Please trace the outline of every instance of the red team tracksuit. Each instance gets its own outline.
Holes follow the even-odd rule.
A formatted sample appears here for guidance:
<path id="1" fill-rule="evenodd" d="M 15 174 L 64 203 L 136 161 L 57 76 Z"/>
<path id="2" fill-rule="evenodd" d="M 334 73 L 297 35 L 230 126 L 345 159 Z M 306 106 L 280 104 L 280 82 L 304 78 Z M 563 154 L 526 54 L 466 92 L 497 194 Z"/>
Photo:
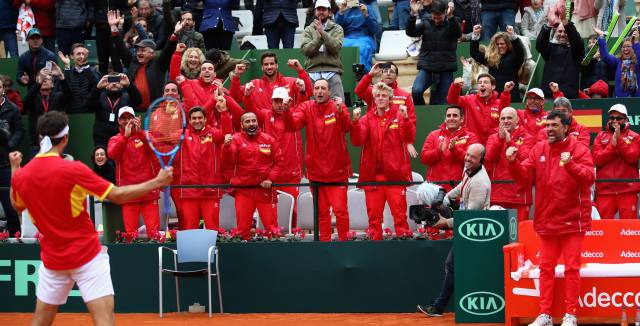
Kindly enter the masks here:
<path id="1" fill-rule="evenodd" d="M 390 105 L 391 108 L 396 108 L 402 105 L 407 106 L 407 113 L 414 126 L 416 125 L 415 107 L 412 99 L 411 94 L 398 87 L 397 82 L 395 82 L 391 85 L 389 85 L 393 90 L 393 94 Z M 373 95 L 372 76 L 369 74 L 365 74 L 354 90 L 355 94 L 366 103 L 368 108 L 376 108 L 375 101 Z"/>
<path id="2" fill-rule="evenodd" d="M 265 75 L 259 79 L 254 79 L 251 81 L 254 85 L 254 89 L 249 96 L 254 107 L 259 108 L 271 108 L 272 104 L 272 95 L 274 88 L 283 87 L 287 89 L 294 103 L 300 103 L 312 96 L 313 84 L 305 69 L 298 72 L 298 77 L 304 81 L 305 85 L 305 92 L 301 92 L 296 83 L 296 78 L 284 76 L 277 71 L 276 80 L 271 84 Z M 240 77 L 235 75 L 231 78 L 230 93 L 234 100 L 238 102 L 243 102 L 245 86 L 240 84 Z M 247 102 L 244 102 L 246 107 Z"/>
<path id="3" fill-rule="evenodd" d="M 214 83 L 209 84 L 205 83 L 199 79 L 187 79 L 179 85 L 183 96 L 183 105 L 186 113 L 191 108 L 195 106 L 200 106 L 204 108 L 206 113 L 207 124 L 220 129 L 220 113 L 215 108 L 217 101 L 215 96 L 218 86 Z M 231 115 L 234 130 L 240 130 L 240 117 L 244 111 L 239 105 L 228 93 L 223 87 L 224 96 L 228 110 Z"/>
<path id="4" fill-rule="evenodd" d="M 224 183 L 221 168 L 221 151 L 220 146 L 224 141 L 225 134 L 232 134 L 230 113 L 222 112 L 222 130 L 206 125 L 202 130 L 198 131 L 189 126 L 185 133 L 185 137 L 176 160 L 176 169 L 180 171 L 181 179 L 179 184 L 190 185 L 217 184 Z M 206 229 L 219 229 L 219 202 L 222 192 L 220 188 L 177 188 L 183 212 L 180 222 L 181 229 L 198 229 L 201 215 Z"/>
<path id="5" fill-rule="evenodd" d="M 352 126 L 347 108 L 342 103 L 342 111 L 338 112 L 336 104 L 330 100 L 324 103 L 317 103 L 314 99 L 302 103 L 294 110 L 286 110 L 283 115 L 286 128 L 291 131 L 296 131 L 306 126 L 306 142 L 305 161 L 307 169 L 308 179 L 313 182 L 346 182 L 351 174 L 351 164 L 347 148 L 346 135 Z M 346 186 L 337 186 L 327 187 L 318 187 L 319 238 L 323 241 L 331 241 L 331 219 L 329 211 L 331 207 L 336 217 L 336 223 L 340 240 L 345 240 L 349 229 L 349 215 L 348 215 Z"/>
<path id="6" fill-rule="evenodd" d="M 252 137 L 243 132 L 234 134 L 231 143 L 223 146 L 223 162 L 232 169 L 231 185 L 256 186 L 266 179 L 272 180 L 282 168 L 283 157 L 276 139 L 259 130 L 256 135 Z M 248 239 L 256 207 L 266 231 L 278 231 L 277 218 L 277 196 L 273 188 L 266 189 L 259 187 L 257 188 L 234 188 L 237 223 L 237 228 L 243 239 Z"/>
<path id="7" fill-rule="evenodd" d="M 358 121 L 352 123 L 351 132 L 351 143 L 355 146 L 362 146 L 359 182 L 384 181 L 412 181 L 410 157 L 406 147 L 406 143 L 413 143 L 415 136 L 415 127 L 410 118 L 405 118 L 399 113 L 397 108 L 390 108 L 380 117 L 373 108 L 368 113 Z M 396 234 L 410 234 L 406 212 L 406 186 L 364 186 L 367 209 L 369 219 L 369 227 L 373 232 L 375 240 L 382 240 L 382 225 L 385 203 L 388 202 L 394 221 Z"/>
<path id="8" fill-rule="evenodd" d="M 526 107 L 524 110 L 517 110 L 519 121 L 520 126 L 524 128 L 527 133 L 533 136 L 537 136 L 539 132 L 545 128 L 545 124 L 547 113 L 541 108 L 538 112 L 534 112 Z"/>
<path id="9" fill-rule="evenodd" d="M 488 138 L 486 146 L 486 168 L 491 180 L 512 180 L 506 159 L 506 149 L 512 146 L 518 148 L 517 156 L 517 160 L 521 162 L 528 157 L 530 149 L 534 146 L 534 138 L 526 132 L 523 126 L 519 126 L 511 132 L 510 141 L 506 142 L 504 139 L 500 139 L 498 133 L 493 134 Z M 518 221 L 528 220 L 530 207 L 532 203 L 532 190 L 531 186 L 524 186 L 513 183 L 505 184 L 492 183 L 491 196 L 491 204 L 500 206 L 506 208 L 517 209 Z"/>
<path id="10" fill-rule="evenodd" d="M 129 138 L 124 136 L 124 129 L 120 133 L 114 136 L 109 140 L 108 147 L 108 156 L 114 160 L 116 164 L 116 185 L 122 186 L 140 183 L 147 181 L 154 178 L 159 170 L 159 164 L 147 142 L 144 132 L 140 130 L 132 132 Z M 159 211 L 158 206 L 159 190 L 154 190 L 149 193 L 137 199 L 121 204 L 125 231 L 132 232 L 137 231 L 139 223 L 139 215 L 142 213 L 148 236 L 158 231 L 159 225 Z"/>
<path id="11" fill-rule="evenodd" d="M 421 162 L 428 166 L 425 180 L 433 182 L 455 180 L 461 180 L 463 176 L 464 159 L 468 146 L 474 143 L 479 143 L 478 139 L 474 133 L 468 131 L 466 127 L 461 127 L 454 132 L 449 131 L 444 123 L 440 127 L 440 128 L 429 133 L 424 143 L 421 154 Z M 439 145 L 441 140 L 444 140 L 445 146 L 444 152 L 440 152 Z M 449 191 L 454 187 L 448 184 L 439 185 Z M 449 149 L 449 145 L 453 139 L 455 143 L 453 149 Z"/>
<path id="12" fill-rule="evenodd" d="M 576 120 L 572 118 L 571 124 L 567 133 L 568 136 L 571 136 L 588 147 L 589 147 L 590 143 L 590 134 L 588 128 L 578 124 Z M 547 131 L 543 128 L 538 132 L 536 142 L 547 141 Z"/>
<path id="13" fill-rule="evenodd" d="M 638 134 L 630 130 L 628 124 L 621 131 L 616 147 L 612 143 L 613 131 L 609 130 L 599 132 L 593 144 L 593 157 L 596 168 L 597 179 L 637 179 L 639 175 L 637 165 L 640 154 L 638 146 Z M 596 193 L 595 204 L 602 219 L 613 219 L 617 211 L 621 219 L 637 219 L 637 195 L 640 190 L 640 183 L 617 183 L 596 183 Z"/>
<path id="14" fill-rule="evenodd" d="M 589 148 L 569 135 L 565 140 L 550 144 L 546 141 L 537 143 L 523 162 L 516 161 L 509 163 L 509 170 L 513 178 L 520 184 L 529 186 L 535 184 L 537 192 L 545 194 L 544 196 L 536 196 L 535 207 L 534 229 L 540 235 L 541 243 L 539 260 L 540 274 L 540 313 L 551 315 L 555 275 L 555 269 L 559 256 L 563 255 L 565 267 L 564 276 L 565 276 L 566 312 L 575 315 L 578 304 L 580 277 L 581 244 L 585 233 L 591 227 L 591 209 L 590 190 L 595 178 L 593 161 Z M 560 155 L 564 152 L 571 152 L 571 160 L 566 164 L 560 164 Z"/>

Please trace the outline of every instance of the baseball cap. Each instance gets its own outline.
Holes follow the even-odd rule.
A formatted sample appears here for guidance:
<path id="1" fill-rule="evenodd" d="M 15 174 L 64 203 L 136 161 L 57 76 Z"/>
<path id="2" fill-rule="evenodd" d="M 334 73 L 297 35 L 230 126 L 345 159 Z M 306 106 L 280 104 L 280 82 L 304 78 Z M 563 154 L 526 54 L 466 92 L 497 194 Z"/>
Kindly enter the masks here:
<path id="1" fill-rule="evenodd" d="M 121 108 L 120 107 L 118 114 L 118 118 L 119 118 L 126 113 L 128 113 L 134 116 L 135 116 L 135 114 L 133 108 L 129 106 L 125 106 Z"/>
<path id="2" fill-rule="evenodd" d="M 31 37 L 36 35 L 38 36 L 42 36 L 40 30 L 37 28 L 32 28 L 28 31 L 27 36 L 27 38 L 31 38 Z"/>
<path id="3" fill-rule="evenodd" d="M 315 8 L 322 7 L 327 8 L 331 8 L 331 5 L 329 0 L 317 0 L 315 6 Z"/>
<path id="4" fill-rule="evenodd" d="M 613 111 L 623 114 L 626 116 L 627 116 L 627 111 L 626 107 L 622 104 L 615 104 L 608 110 L 608 114 L 609 113 Z"/>
<path id="5" fill-rule="evenodd" d="M 286 100 L 289 98 L 289 94 L 286 88 L 282 87 L 279 87 L 275 88 L 272 94 L 272 99 L 276 99 L 277 98 L 281 99 Z"/>
<path id="6" fill-rule="evenodd" d="M 136 49 L 137 48 L 143 47 L 147 47 L 151 48 L 155 50 L 156 46 L 156 43 L 151 39 L 144 39 L 135 44 Z"/>
<path id="7" fill-rule="evenodd" d="M 544 98 L 544 94 L 542 90 L 539 88 L 533 88 L 526 92 L 527 95 L 531 93 L 536 95 L 537 96 L 541 98 Z"/>

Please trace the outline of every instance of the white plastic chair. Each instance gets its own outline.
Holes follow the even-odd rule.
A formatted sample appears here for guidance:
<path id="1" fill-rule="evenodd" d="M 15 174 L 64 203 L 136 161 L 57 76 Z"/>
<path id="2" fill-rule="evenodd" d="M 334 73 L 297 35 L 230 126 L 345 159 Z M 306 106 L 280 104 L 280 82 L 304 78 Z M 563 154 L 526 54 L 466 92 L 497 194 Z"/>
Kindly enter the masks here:
<path id="1" fill-rule="evenodd" d="M 306 8 L 298 8 L 297 11 L 298 22 L 298 26 L 295 31 L 296 34 L 302 34 L 304 30 L 307 16 L 307 13 L 308 9 Z"/>
<path id="2" fill-rule="evenodd" d="M 32 220 L 27 210 L 26 209 L 22 212 L 21 216 L 22 222 L 21 220 L 21 225 L 20 238 L 23 240 L 34 240 L 35 242 L 35 236 L 38 231 L 37 227 L 33 224 Z"/>
<path id="3" fill-rule="evenodd" d="M 163 246 L 158 248 L 159 266 L 159 314 L 162 319 L 163 315 L 163 273 L 171 274 L 175 277 L 177 311 L 180 312 L 179 288 L 179 283 L 178 278 L 183 277 L 206 276 L 208 280 L 208 306 L 209 318 L 212 314 L 211 277 L 216 277 L 217 282 L 220 313 L 223 313 L 223 306 L 219 267 L 218 250 L 216 244 L 218 232 L 214 230 L 200 229 L 194 229 L 190 230 L 178 231 L 176 237 L 176 250 Z M 195 270 L 178 270 L 178 263 L 191 263 L 194 262 L 207 263 L 207 268 Z M 168 269 L 163 267 L 163 251 L 168 251 L 172 253 L 174 265 L 173 269 Z M 215 264 L 215 273 L 212 273 L 212 263 Z"/>
<path id="4" fill-rule="evenodd" d="M 412 39 L 408 36 L 404 30 L 399 30 L 397 31 L 383 31 L 381 39 L 379 53 L 375 54 L 375 61 L 386 61 L 403 60 L 409 57 L 406 50 L 407 46 L 412 43 Z"/>
<path id="5" fill-rule="evenodd" d="M 285 230 L 289 235 L 291 232 L 291 219 L 293 214 L 294 202 L 294 198 L 291 194 L 278 190 L 277 191 L 278 195 L 277 212 L 277 219 L 279 228 L 285 226 Z M 259 217 L 257 220 L 257 227 L 262 228 L 263 226 Z"/>
<path id="6" fill-rule="evenodd" d="M 265 35 L 247 35 L 242 38 L 241 44 L 244 44 L 245 42 L 249 42 L 254 45 L 257 49 L 261 50 L 265 50 L 269 48 L 268 45 L 267 39 Z"/>
<path id="7" fill-rule="evenodd" d="M 301 192 L 298 197 L 297 204 L 297 226 L 304 230 L 314 230 L 313 202 L 312 193 L 309 191 L 305 192 Z"/>
<path id="8" fill-rule="evenodd" d="M 364 190 L 359 189 L 348 190 L 347 194 L 349 217 L 350 230 L 366 230 L 369 226 L 369 221 L 366 204 L 365 195 Z"/>
<path id="9" fill-rule="evenodd" d="M 236 221 L 235 198 L 228 194 L 224 194 L 220 199 L 219 222 L 220 227 L 229 230 L 237 227 Z"/>
<path id="10" fill-rule="evenodd" d="M 299 194 L 305 193 L 306 192 L 310 192 L 310 187 L 308 186 L 300 186 L 299 189 Z M 303 177 L 300 182 L 302 184 L 310 183 L 308 179 Z"/>
<path id="11" fill-rule="evenodd" d="M 245 36 L 252 34 L 253 24 L 253 12 L 250 10 L 232 10 L 232 16 L 240 18 L 240 23 L 238 26 L 238 31 L 235 32 L 235 37 L 239 39 Z"/>
<path id="12" fill-rule="evenodd" d="M 412 181 L 415 182 L 424 182 L 424 178 L 423 177 L 420 173 L 413 171 L 412 172 Z M 413 185 L 408 187 L 408 189 L 410 189 L 414 191 L 416 191 L 419 185 L 420 184 L 415 184 Z"/>

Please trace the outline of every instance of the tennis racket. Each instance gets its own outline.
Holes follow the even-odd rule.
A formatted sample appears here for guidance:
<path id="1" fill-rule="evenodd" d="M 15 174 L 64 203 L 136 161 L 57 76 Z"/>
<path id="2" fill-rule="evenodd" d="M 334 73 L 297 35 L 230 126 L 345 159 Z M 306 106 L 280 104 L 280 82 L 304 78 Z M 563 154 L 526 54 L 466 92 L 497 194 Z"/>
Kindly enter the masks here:
<path id="1" fill-rule="evenodd" d="M 150 147 L 158 159 L 162 168 L 171 166 L 176 155 L 184 139 L 184 134 L 186 126 L 186 118 L 182 106 L 178 100 L 170 98 L 160 98 L 154 101 L 148 109 L 144 122 L 144 129 L 147 140 Z M 163 203 L 163 213 L 168 221 L 170 209 L 170 186 L 166 186 L 164 190 Z"/>

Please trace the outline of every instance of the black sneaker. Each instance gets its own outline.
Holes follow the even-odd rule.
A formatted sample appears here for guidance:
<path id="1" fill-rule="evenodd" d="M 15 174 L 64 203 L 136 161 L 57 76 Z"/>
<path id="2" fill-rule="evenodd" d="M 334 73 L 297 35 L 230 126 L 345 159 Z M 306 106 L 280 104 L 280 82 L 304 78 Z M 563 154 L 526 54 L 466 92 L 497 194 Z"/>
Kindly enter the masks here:
<path id="1" fill-rule="evenodd" d="M 421 305 L 417 305 L 417 310 L 431 317 L 439 317 L 443 315 L 443 311 L 439 309 L 438 309 L 433 305 L 429 305 L 425 307 Z"/>

